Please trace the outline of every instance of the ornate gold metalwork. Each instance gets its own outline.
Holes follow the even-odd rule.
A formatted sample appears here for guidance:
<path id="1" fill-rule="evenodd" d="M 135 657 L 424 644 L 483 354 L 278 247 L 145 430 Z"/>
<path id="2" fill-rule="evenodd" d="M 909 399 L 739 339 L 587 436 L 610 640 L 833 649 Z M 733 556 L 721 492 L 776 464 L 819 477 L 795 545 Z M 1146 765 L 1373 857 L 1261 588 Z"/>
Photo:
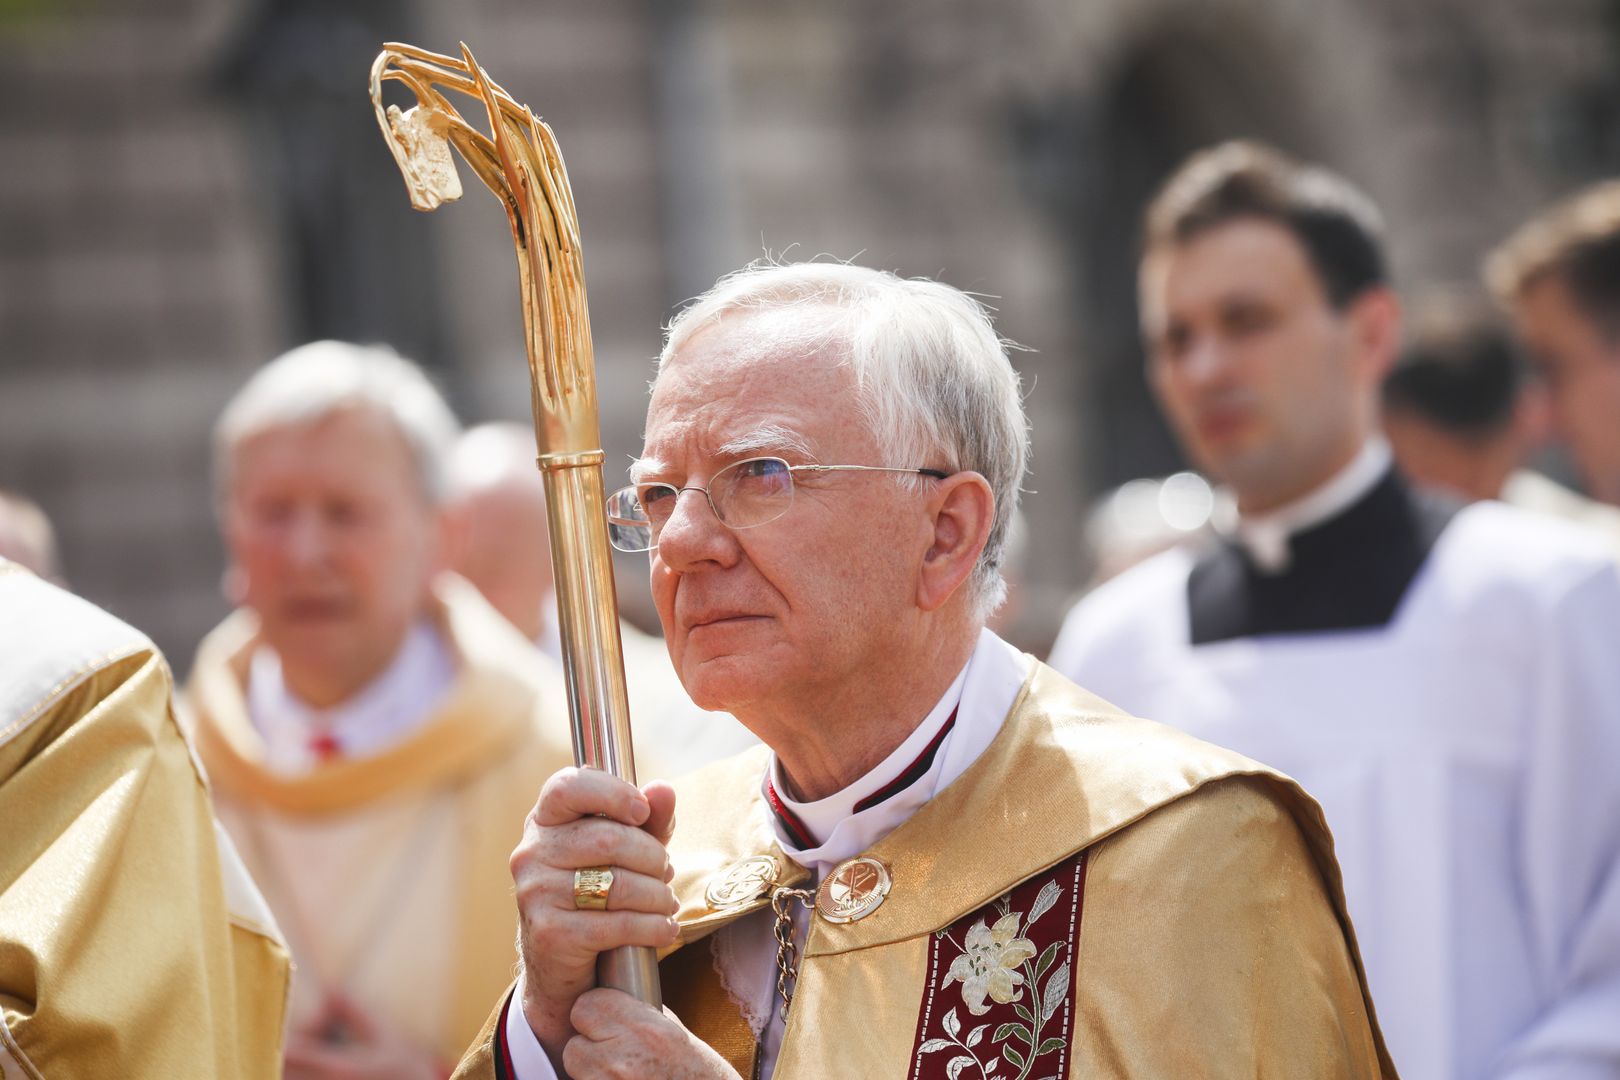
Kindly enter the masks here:
<path id="1" fill-rule="evenodd" d="M 880 861 L 867 857 L 857 857 L 840 864 L 822 882 L 817 892 L 815 906 L 818 913 L 829 923 L 842 924 L 857 921 L 876 911 L 891 890 L 891 878 L 887 867 Z"/>
<path id="2" fill-rule="evenodd" d="M 705 899 L 710 908 L 720 910 L 747 905 L 765 895 L 775 883 L 780 873 L 777 860 L 771 855 L 752 855 L 734 862 L 710 880 L 705 891 Z"/>
<path id="3" fill-rule="evenodd" d="M 516 249 L 539 464 L 546 488 L 561 641 L 577 762 L 635 781 L 620 635 L 605 514 L 596 382 L 577 215 L 560 150 L 552 130 L 489 78 L 463 43 L 460 59 L 390 42 L 379 54 L 371 69 L 370 93 L 380 127 L 402 173 L 413 207 L 427 212 L 462 195 L 452 147 L 501 202 L 507 214 Z M 653 950 L 624 948 L 602 955 L 598 979 L 654 1005 L 661 1004 Z M 452 90 L 480 100 L 490 121 L 488 136 L 463 119 L 442 91 Z M 399 81 L 413 93 L 418 104 L 408 110 L 382 106 L 381 88 L 384 81 Z"/>
<path id="4" fill-rule="evenodd" d="M 575 870 L 574 876 L 574 904 L 576 909 L 603 911 L 608 910 L 611 890 L 614 882 L 614 873 L 610 867 L 588 867 Z"/>

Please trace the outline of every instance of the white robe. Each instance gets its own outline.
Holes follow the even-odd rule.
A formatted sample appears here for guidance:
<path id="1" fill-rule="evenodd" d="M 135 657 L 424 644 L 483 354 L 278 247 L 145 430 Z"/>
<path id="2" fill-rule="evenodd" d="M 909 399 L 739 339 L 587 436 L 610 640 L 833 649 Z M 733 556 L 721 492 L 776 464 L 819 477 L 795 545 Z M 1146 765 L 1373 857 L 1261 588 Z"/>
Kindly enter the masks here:
<path id="1" fill-rule="evenodd" d="M 1188 581 L 1195 553 L 1181 548 L 1156 557 L 1087 596 L 1067 619 L 1050 661 L 1061 673 L 1130 712 L 1175 725 L 1289 773 L 1323 804 L 1334 837 L 1377 1011 L 1396 1064 L 1405 1078 L 1620 1078 L 1620 573 L 1599 540 L 1499 504 L 1485 503 L 1461 510 L 1437 540 L 1387 627 L 1189 643 Z"/>

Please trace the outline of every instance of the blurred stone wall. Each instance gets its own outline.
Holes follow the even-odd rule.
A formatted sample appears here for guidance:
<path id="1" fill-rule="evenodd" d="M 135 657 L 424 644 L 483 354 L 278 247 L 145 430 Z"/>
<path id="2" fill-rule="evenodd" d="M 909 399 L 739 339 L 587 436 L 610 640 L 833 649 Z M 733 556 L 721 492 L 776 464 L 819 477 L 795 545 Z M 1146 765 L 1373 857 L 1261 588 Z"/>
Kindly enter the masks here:
<path id="1" fill-rule="evenodd" d="M 1256 134 L 1329 162 L 1363 184 L 1384 208 L 1402 287 L 1471 280 L 1479 253 L 1540 202 L 1620 166 L 1615 0 L 918 0 L 797 4 L 776 0 L 602 0 L 588 5 L 492 0 L 440 5 L 331 0 L 319 18 L 352 9 L 355 23 L 446 51 L 465 39 L 499 81 L 553 123 L 566 153 L 582 217 L 611 476 L 634 450 L 660 324 L 719 273 L 763 254 L 841 257 L 943 279 L 993 298 L 1003 332 L 1032 350 L 1019 353 L 1036 439 L 1027 506 L 1032 538 L 1018 639 L 1043 649 L 1081 573 L 1075 528 L 1087 496 L 1134 473 L 1167 471 L 1178 461 L 1142 389 L 1134 331 L 1134 215 L 1170 160 L 1214 138 Z M 183 670 L 198 637 L 222 614 L 220 553 L 207 493 L 207 433 L 220 404 L 256 365 L 345 312 L 312 315 L 297 253 L 311 249 L 336 263 L 372 252 L 376 288 L 344 302 L 371 312 L 362 329 L 423 354 L 467 418 L 526 416 L 528 405 L 511 250 L 503 215 L 482 189 L 430 216 L 397 213 L 405 192 L 394 183 L 333 192 L 338 218 L 312 240 L 291 228 L 263 108 L 284 100 L 275 87 L 253 99 L 229 80 L 266 9 L 241 3 L 146 0 L 138 7 L 84 0 L 0 16 L 0 422 L 0 484 L 36 496 L 57 523 L 72 585 L 150 631 Z M 369 122 L 363 61 L 311 107 L 334 132 Z M 620 567 L 629 605 L 645 614 L 644 562 Z M 405 259 L 419 257 L 431 304 L 397 281 Z M 354 168 L 369 170 L 384 148 L 372 130 Z"/>

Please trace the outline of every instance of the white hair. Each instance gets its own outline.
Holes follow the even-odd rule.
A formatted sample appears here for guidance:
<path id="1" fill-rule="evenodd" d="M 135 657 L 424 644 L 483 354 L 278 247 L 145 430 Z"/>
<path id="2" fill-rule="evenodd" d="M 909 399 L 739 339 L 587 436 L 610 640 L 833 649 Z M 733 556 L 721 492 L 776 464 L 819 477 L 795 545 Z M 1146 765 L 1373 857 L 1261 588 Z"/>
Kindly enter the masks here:
<path id="1" fill-rule="evenodd" d="M 357 407 L 368 408 L 390 421 L 408 445 L 422 494 L 434 506 L 441 502 L 446 494 L 446 460 L 461 427 L 445 401 L 421 369 L 386 346 L 327 340 L 306 344 L 284 354 L 257 371 L 227 405 L 214 428 L 213 461 L 216 490 L 221 499 L 229 492 L 236 451 L 244 441 L 268 431 L 308 425 L 341 411 Z"/>
<path id="2" fill-rule="evenodd" d="M 1001 574 L 1011 521 L 1017 508 L 1028 452 L 1028 426 L 1022 405 L 1019 377 L 1008 359 L 1008 343 L 997 335 L 986 307 L 962 291 L 944 283 L 834 262 L 784 264 L 757 262 L 727 276 L 681 311 L 668 327 L 659 370 L 697 333 L 735 311 L 792 308 L 838 308 L 842 313 L 829 320 L 819 315 L 795 330 L 773 326 L 770 332 L 795 339 L 782 345 L 840 345 L 856 381 L 859 409 L 886 456 L 880 465 L 978 471 L 988 480 L 994 497 L 994 520 L 971 584 L 976 615 L 984 619 L 1000 605 L 1007 591 Z"/>

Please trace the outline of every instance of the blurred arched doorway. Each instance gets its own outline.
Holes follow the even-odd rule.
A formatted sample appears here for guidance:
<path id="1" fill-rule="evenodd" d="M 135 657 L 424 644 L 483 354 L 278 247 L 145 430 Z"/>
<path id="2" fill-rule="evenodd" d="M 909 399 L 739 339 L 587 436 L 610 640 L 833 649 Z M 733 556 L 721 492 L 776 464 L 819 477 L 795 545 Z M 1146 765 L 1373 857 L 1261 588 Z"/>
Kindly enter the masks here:
<path id="1" fill-rule="evenodd" d="M 1076 313 L 1082 342 L 1080 400 L 1075 403 L 1084 458 L 1078 473 L 1083 495 L 1091 495 L 1138 476 L 1168 474 L 1184 462 L 1156 407 L 1144 379 L 1137 310 L 1136 275 L 1142 212 L 1168 174 L 1192 151 L 1232 137 L 1257 138 L 1303 156 L 1315 156 L 1316 144 L 1299 89 L 1280 43 L 1271 40 L 1262 28 L 1238 20 L 1188 13 L 1144 33 L 1118 52 L 1118 60 L 1089 103 L 1076 148 L 1077 189 L 1067 202 L 1078 289 Z"/>

